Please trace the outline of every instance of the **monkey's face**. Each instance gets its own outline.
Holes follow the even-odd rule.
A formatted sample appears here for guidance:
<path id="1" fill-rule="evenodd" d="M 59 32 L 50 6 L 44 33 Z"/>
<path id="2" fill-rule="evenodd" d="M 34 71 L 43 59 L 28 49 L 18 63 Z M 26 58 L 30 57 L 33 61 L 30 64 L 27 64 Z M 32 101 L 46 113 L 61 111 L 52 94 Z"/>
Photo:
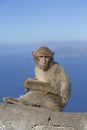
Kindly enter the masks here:
<path id="1" fill-rule="evenodd" d="M 43 56 L 39 56 L 38 59 L 38 63 L 37 63 L 39 67 L 40 68 L 44 70 L 47 70 L 49 67 L 51 59 L 51 57 L 42 55 Z"/>
<path id="2" fill-rule="evenodd" d="M 33 56 L 35 60 L 35 61 L 39 67 L 40 68 L 44 70 L 45 70 L 49 69 L 53 62 L 54 51 L 53 53 L 48 47 L 44 46 L 42 47 L 40 47 L 36 52 L 32 52 Z"/>

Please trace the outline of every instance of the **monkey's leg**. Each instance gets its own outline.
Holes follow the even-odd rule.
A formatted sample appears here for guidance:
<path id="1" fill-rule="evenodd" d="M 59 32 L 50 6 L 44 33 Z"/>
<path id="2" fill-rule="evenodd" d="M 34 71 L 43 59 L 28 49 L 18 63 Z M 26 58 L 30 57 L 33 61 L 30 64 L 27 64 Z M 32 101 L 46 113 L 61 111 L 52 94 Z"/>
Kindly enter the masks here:
<path id="1" fill-rule="evenodd" d="M 63 111 L 60 105 L 61 101 L 61 97 L 53 94 L 48 93 L 47 96 L 44 97 L 46 101 L 45 102 L 46 108 L 51 110 L 59 112 L 59 111 Z"/>
<path id="2" fill-rule="evenodd" d="M 37 106 L 42 106 L 43 98 L 45 95 L 45 93 L 36 91 L 31 91 L 27 93 L 23 96 L 18 98 L 13 98 L 7 97 L 3 98 L 3 101 L 6 103 L 20 105 L 24 105 Z"/>
<path id="3" fill-rule="evenodd" d="M 59 104 L 55 103 L 56 102 L 50 99 L 48 103 L 46 103 L 46 108 L 52 110 L 53 111 L 62 112 L 63 111 L 63 107 L 62 109 Z"/>
<path id="4" fill-rule="evenodd" d="M 62 108 L 60 107 L 61 97 L 56 95 L 44 92 L 36 91 L 32 91 L 30 92 L 29 92 L 22 97 L 21 100 L 23 100 L 23 102 L 26 102 L 26 105 L 34 106 L 38 107 L 42 107 L 48 109 L 59 112 L 60 111 L 62 111 Z"/>
<path id="5" fill-rule="evenodd" d="M 40 107 L 46 108 L 54 111 L 62 111 L 62 109 L 59 104 L 60 104 L 60 95 L 59 97 L 54 95 L 49 94 L 45 92 L 36 91 L 33 91 L 29 92 L 22 97 L 15 99 L 17 98 L 8 98 L 10 97 L 3 98 L 3 101 L 6 103 L 14 104 L 19 105 L 26 105 Z"/>
<path id="6" fill-rule="evenodd" d="M 35 91 L 31 91 L 27 93 L 22 97 L 19 99 L 26 105 L 33 106 L 42 107 L 43 106 L 44 98 L 46 95 L 46 93 L 45 92 Z"/>

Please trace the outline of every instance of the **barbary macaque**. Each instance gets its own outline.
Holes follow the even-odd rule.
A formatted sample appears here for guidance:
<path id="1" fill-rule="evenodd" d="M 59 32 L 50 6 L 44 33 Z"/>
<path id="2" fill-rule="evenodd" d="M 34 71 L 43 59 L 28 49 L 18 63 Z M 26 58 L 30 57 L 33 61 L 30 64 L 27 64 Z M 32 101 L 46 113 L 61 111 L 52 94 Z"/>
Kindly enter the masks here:
<path id="1" fill-rule="evenodd" d="M 9 103 L 20 105 L 28 105 L 32 106 L 41 107 L 56 111 L 63 111 L 65 106 L 66 106 L 70 98 L 71 92 L 71 83 L 69 77 L 62 66 L 54 61 L 54 52 L 51 51 L 48 47 L 44 46 L 42 46 L 34 52 L 33 51 L 33 56 L 36 63 L 35 73 L 36 77 L 34 78 L 28 78 L 24 83 L 24 87 L 27 93 L 22 97 L 16 98 L 11 98 L 7 97 L 3 98 L 4 102 Z M 32 91 L 30 91 L 30 88 L 32 88 Z"/>

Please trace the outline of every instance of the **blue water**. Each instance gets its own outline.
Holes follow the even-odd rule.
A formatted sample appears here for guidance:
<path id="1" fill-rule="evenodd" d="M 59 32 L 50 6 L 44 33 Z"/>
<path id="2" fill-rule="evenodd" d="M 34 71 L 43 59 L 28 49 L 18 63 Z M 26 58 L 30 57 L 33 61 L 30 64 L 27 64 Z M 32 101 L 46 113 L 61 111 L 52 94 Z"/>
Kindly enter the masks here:
<path id="1" fill-rule="evenodd" d="M 33 58 L 31 52 L 31 48 L 29 52 L 29 49 L 25 51 L 23 47 L 20 51 L 20 47 L 13 49 L 14 50 L 5 47 L 0 50 L 0 102 L 2 102 L 2 98 L 6 96 L 13 97 L 18 97 L 21 95 L 25 94 L 24 88 L 23 87 L 23 83 L 26 78 L 30 77 L 34 77 L 34 70 L 35 64 L 33 60 Z M 83 57 L 71 58 L 73 57 L 65 58 L 59 58 L 55 57 L 56 61 L 60 63 L 65 69 L 70 77 L 72 84 L 72 94 L 69 102 L 65 109 L 66 112 L 87 112 L 87 67 L 87 57 Z"/>

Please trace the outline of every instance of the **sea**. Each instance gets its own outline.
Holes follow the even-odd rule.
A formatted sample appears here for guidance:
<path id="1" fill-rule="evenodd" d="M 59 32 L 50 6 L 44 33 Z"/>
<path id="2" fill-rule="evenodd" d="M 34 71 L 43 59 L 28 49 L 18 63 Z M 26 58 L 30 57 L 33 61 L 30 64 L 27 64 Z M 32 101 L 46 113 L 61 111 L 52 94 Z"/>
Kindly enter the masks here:
<path id="1" fill-rule="evenodd" d="M 34 72 L 35 64 L 32 54 L 33 47 L 35 50 L 37 46 L 31 45 L 25 45 L 25 44 L 21 46 L 21 44 L 19 45 L 10 45 L 6 44 L 4 45 L 0 45 L 0 100 L 1 104 L 3 101 L 3 97 L 11 97 L 16 98 L 25 94 L 25 92 L 23 84 L 25 80 L 29 77 L 33 78 L 35 76 Z M 87 73 L 87 56 L 83 55 L 77 56 L 61 56 L 55 55 L 55 60 L 62 65 L 67 72 L 71 80 L 72 87 L 72 91 L 70 99 L 64 111 L 67 112 L 87 112 Z M 57 49 L 53 49 L 57 52 L 54 53 L 58 52 Z"/>

